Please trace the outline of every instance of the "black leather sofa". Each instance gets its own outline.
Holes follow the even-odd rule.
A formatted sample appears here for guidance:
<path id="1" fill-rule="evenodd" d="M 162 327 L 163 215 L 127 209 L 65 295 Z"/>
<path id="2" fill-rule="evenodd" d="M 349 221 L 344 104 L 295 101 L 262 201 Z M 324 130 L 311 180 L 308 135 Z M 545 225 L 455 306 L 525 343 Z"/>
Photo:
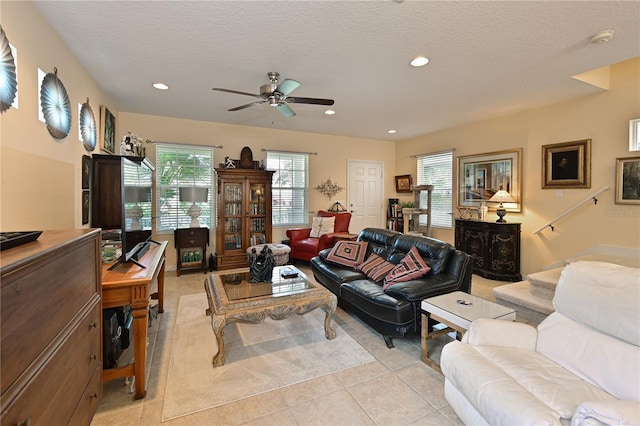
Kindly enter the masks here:
<path id="1" fill-rule="evenodd" d="M 397 265 L 414 245 L 422 257 L 432 270 L 424 276 L 413 280 L 395 284 L 384 291 L 381 284 L 372 281 L 363 273 L 351 267 L 335 264 L 326 259 L 331 249 L 325 249 L 310 261 L 311 266 L 315 279 L 337 296 L 339 305 L 361 317 L 366 323 L 382 334 L 388 347 L 393 347 L 392 337 L 401 337 L 408 333 L 420 330 L 421 318 L 421 303 L 423 299 L 455 291 L 471 292 L 472 259 L 470 255 L 456 249 L 448 243 L 433 238 L 376 228 L 365 228 L 356 240 L 368 242 L 367 257 L 373 252 Z"/>

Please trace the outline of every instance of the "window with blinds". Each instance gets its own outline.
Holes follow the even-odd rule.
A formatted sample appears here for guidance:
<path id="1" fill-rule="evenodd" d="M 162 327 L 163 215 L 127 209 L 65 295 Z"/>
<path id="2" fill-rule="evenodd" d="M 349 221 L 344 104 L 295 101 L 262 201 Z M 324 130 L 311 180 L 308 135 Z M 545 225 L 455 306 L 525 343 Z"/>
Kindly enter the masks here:
<path id="1" fill-rule="evenodd" d="M 201 215 L 198 219 L 201 226 L 211 228 L 214 209 L 213 175 L 214 171 L 213 160 L 213 148 L 207 147 L 198 147 L 167 144 L 156 144 L 156 190 L 157 232 L 172 232 L 177 228 L 188 228 L 192 220 L 187 213 L 193 202 L 180 202 L 180 188 L 208 188 L 208 198 L 206 202 L 200 202 L 196 205 L 201 208 Z"/>
<path id="2" fill-rule="evenodd" d="M 267 154 L 266 169 L 275 171 L 272 181 L 272 226 L 295 225 L 306 225 L 308 220 L 308 154 L 270 151 Z"/>
<path id="3" fill-rule="evenodd" d="M 452 228 L 452 222 L 453 180 L 453 151 L 446 151 L 437 153 L 417 156 L 417 185 L 433 185 L 432 198 L 432 216 L 431 221 L 433 227 Z M 426 208 L 427 200 L 427 193 L 423 190 L 420 197 L 420 208 Z"/>

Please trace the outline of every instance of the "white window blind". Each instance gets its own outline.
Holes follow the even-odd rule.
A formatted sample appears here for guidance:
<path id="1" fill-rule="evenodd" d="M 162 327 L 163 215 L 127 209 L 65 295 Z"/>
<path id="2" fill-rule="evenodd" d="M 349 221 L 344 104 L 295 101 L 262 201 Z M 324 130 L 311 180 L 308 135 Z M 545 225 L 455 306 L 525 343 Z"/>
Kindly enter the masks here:
<path id="1" fill-rule="evenodd" d="M 302 153 L 296 153 L 269 151 L 267 155 L 266 169 L 275 171 L 272 182 L 272 222 L 273 226 L 290 225 L 306 225 L 308 220 L 308 154 Z"/>
<path id="2" fill-rule="evenodd" d="M 175 145 L 171 144 L 156 144 L 156 190 L 157 232 L 172 231 L 177 228 L 188 228 L 192 219 L 186 214 L 192 203 L 179 201 L 179 188 L 184 187 L 195 187 L 208 188 L 208 202 L 198 203 L 202 213 L 198 220 L 201 226 L 211 228 L 214 206 L 213 175 L 214 171 L 213 164 L 213 148 Z"/>
<path id="3" fill-rule="evenodd" d="M 446 151 L 437 153 L 424 155 L 417 157 L 417 175 L 418 185 L 433 185 L 432 198 L 432 215 L 431 222 L 433 227 L 452 228 L 453 176 L 453 151 Z M 420 199 L 420 208 L 426 208 L 427 198 L 427 193 L 422 191 Z"/>

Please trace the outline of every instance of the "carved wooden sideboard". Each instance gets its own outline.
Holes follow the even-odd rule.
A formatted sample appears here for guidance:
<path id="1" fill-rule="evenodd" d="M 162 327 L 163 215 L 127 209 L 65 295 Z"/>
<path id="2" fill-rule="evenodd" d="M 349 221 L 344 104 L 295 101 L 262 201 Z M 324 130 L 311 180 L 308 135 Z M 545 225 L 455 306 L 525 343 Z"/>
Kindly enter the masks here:
<path id="1" fill-rule="evenodd" d="M 456 219 L 455 224 L 455 244 L 456 248 L 471 255 L 473 259 L 473 272 L 481 276 L 489 279 L 507 281 L 521 281 L 520 266 L 520 235 L 521 231 L 519 223 L 503 223 Z"/>
<path id="2" fill-rule="evenodd" d="M 0 345 L 1 425 L 44 424 L 89 424 L 102 397 L 101 306 L 101 278 L 100 236 L 99 229 L 45 230 L 36 241 L 2 251 L 0 258 Z"/>

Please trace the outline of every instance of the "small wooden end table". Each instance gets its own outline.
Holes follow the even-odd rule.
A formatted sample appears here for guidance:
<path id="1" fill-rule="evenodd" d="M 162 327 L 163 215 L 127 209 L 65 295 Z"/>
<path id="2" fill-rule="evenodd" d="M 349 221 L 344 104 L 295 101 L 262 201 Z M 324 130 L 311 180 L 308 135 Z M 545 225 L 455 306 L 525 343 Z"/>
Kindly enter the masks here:
<path id="1" fill-rule="evenodd" d="M 441 373 L 439 365 L 428 357 L 428 340 L 451 331 L 456 331 L 456 337 L 460 338 L 465 331 L 467 331 L 472 321 L 481 318 L 490 318 L 511 321 L 516 321 L 516 314 L 514 310 L 464 292 L 459 291 L 424 299 L 421 304 L 422 313 L 421 344 L 421 360 Z M 441 330 L 429 331 L 429 317 L 447 326 Z"/>
<path id="2" fill-rule="evenodd" d="M 164 313 L 164 286 L 165 262 L 167 242 L 162 240 L 159 244 L 151 243 L 149 249 L 139 261 L 145 268 L 132 263 L 121 264 L 110 271 L 111 264 L 104 263 L 102 267 L 102 309 L 131 305 L 133 320 L 133 340 L 134 362 L 124 367 L 103 370 L 103 378 L 104 382 L 118 378 L 135 376 L 135 392 L 134 399 L 140 399 L 146 397 L 146 386 L 147 368 L 146 364 L 147 350 L 147 336 L 150 300 L 154 298 L 153 290 L 157 290 L 155 296 L 158 301 L 158 313 Z"/>

